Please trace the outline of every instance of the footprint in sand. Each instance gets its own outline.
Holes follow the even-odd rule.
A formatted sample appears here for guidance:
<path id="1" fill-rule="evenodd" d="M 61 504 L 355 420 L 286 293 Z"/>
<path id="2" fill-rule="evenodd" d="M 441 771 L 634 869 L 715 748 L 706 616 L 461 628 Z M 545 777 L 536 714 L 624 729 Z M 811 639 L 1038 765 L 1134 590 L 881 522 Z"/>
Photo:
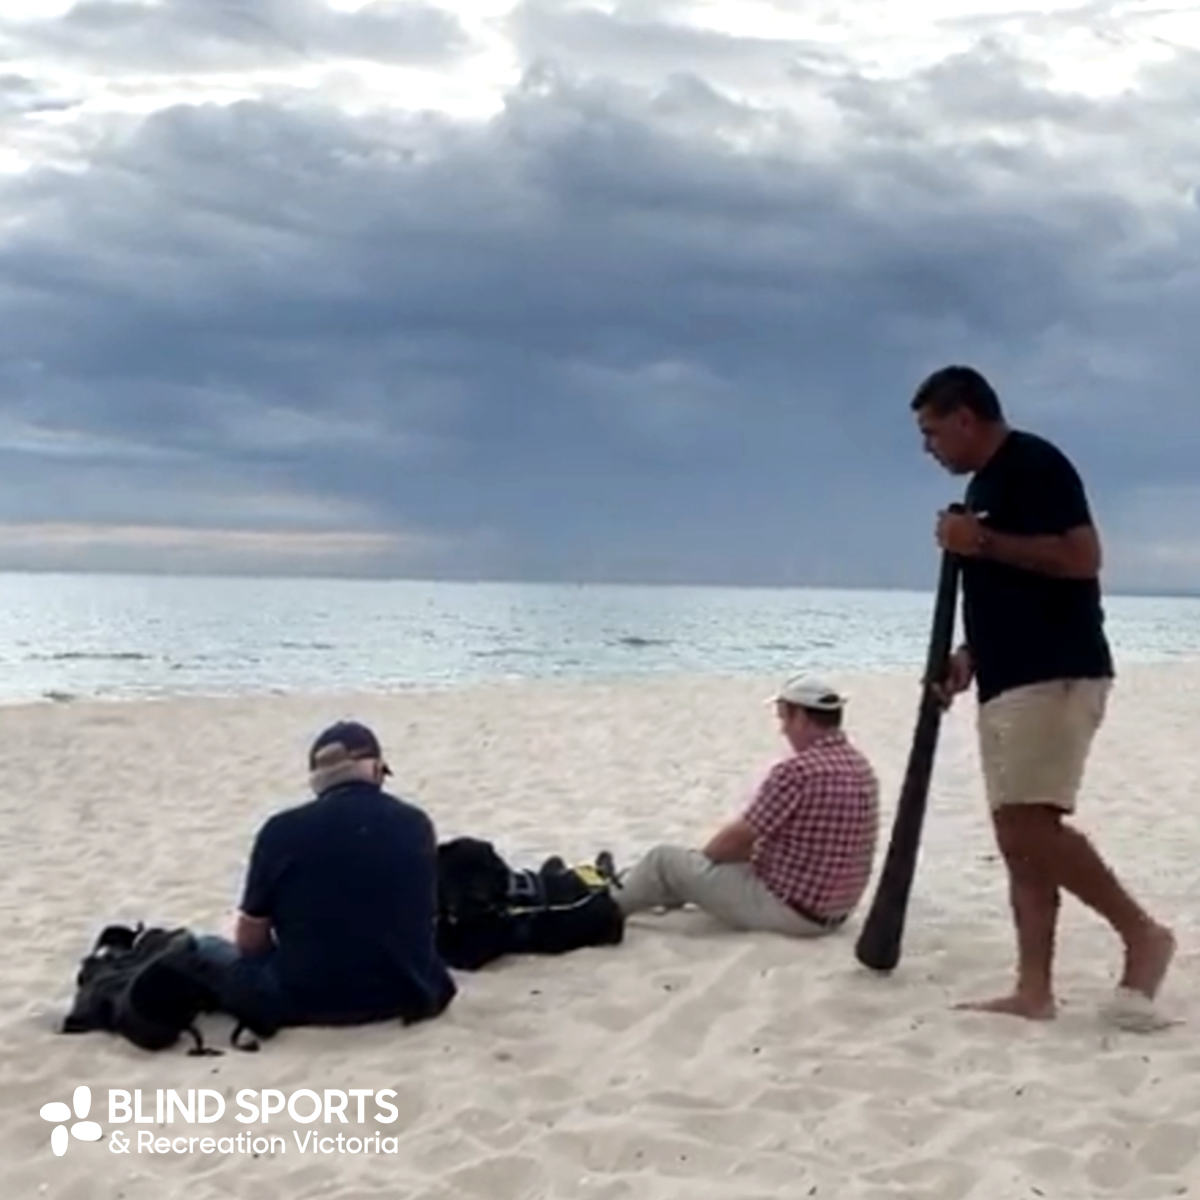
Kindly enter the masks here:
<path id="1" fill-rule="evenodd" d="M 1134 1167 L 1128 1156 L 1112 1150 L 1102 1150 L 1090 1156 L 1085 1167 L 1085 1174 L 1089 1182 L 1095 1187 L 1110 1190 L 1126 1187 L 1134 1176 Z"/>
<path id="2" fill-rule="evenodd" d="M 583 1172 L 619 1174 L 650 1171 L 657 1175 L 691 1178 L 706 1178 L 727 1173 L 739 1157 L 738 1153 L 681 1137 L 648 1134 L 633 1126 L 609 1126 L 586 1129 L 554 1130 L 543 1141 L 549 1154 L 567 1159 Z"/>
<path id="3" fill-rule="evenodd" d="M 489 1200 L 521 1200 L 546 1193 L 548 1184 L 546 1170 L 538 1158 L 519 1155 L 499 1155 L 476 1160 L 447 1173 L 445 1181 L 455 1196 L 482 1196 Z"/>
<path id="4" fill-rule="evenodd" d="M 1138 1161 L 1146 1169 L 1157 1175 L 1181 1175 L 1200 1155 L 1200 1129 L 1177 1122 L 1158 1126 L 1150 1132 L 1145 1141 L 1135 1153 Z M 1200 1175 L 1200 1171 L 1194 1170 L 1188 1174 Z"/>

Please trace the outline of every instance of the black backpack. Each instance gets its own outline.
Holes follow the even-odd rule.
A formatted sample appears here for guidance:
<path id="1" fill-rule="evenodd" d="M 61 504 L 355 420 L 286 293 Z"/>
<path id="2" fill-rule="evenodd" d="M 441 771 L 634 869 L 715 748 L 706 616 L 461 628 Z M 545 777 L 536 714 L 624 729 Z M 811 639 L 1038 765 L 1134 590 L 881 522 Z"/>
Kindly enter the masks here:
<path id="1" fill-rule="evenodd" d="M 508 955 L 560 955 L 584 948 L 616 945 L 622 943 L 626 924 L 603 873 L 584 867 L 570 867 L 557 855 L 545 860 L 538 869 L 513 869 L 489 840 L 461 837 L 439 844 L 437 943 L 440 956 L 451 968 L 473 972 Z"/>
<path id="2" fill-rule="evenodd" d="M 83 959 L 76 978 L 77 992 L 71 1009 L 63 1022 L 62 1033 L 105 1031 L 120 1035 L 144 1050 L 159 1051 L 173 1046 L 184 1032 L 195 1041 L 188 1055 L 219 1055 L 224 1052 L 207 1047 L 195 1023 L 200 1014 L 224 1011 L 211 970 L 197 952 L 194 935 L 185 928 L 145 928 L 141 923 L 135 928 L 113 924 L 102 930 L 92 951 Z M 260 1037 L 271 1037 L 277 1030 L 264 1022 L 259 1014 L 232 1012 L 237 1023 L 230 1041 L 236 1048 L 251 1051 L 259 1049 L 258 1041 L 238 1042 L 246 1029 Z"/>

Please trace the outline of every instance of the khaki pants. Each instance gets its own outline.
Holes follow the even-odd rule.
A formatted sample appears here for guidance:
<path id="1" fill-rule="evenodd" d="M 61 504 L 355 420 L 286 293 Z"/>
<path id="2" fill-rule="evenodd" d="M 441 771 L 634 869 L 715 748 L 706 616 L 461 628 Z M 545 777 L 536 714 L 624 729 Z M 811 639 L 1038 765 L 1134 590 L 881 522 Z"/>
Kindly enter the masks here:
<path id="1" fill-rule="evenodd" d="M 807 920 L 773 894 L 746 863 L 714 863 L 698 850 L 674 845 L 655 846 L 622 877 L 619 886 L 613 889 L 614 899 L 626 915 L 656 908 L 677 908 L 692 904 L 727 925 L 743 931 L 774 932 L 796 937 L 816 937 L 832 932 L 827 928 Z"/>
<path id="2" fill-rule="evenodd" d="M 1045 804 L 1073 813 L 1093 740 L 1104 720 L 1112 679 L 1066 679 L 1018 687 L 989 700 L 978 708 L 977 721 L 981 764 L 989 806 L 994 810 L 1019 804 Z"/>

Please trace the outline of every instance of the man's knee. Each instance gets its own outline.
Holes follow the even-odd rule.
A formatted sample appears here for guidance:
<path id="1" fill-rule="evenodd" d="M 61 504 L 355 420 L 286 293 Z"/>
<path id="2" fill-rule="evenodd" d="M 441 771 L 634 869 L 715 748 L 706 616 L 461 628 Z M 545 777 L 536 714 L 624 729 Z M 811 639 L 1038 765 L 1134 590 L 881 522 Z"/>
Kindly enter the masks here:
<path id="1" fill-rule="evenodd" d="M 281 1021 L 282 993 L 268 956 L 249 957 L 241 953 L 232 941 L 216 935 L 201 935 L 196 938 L 197 958 L 222 1008 L 244 1019 L 251 1019 L 264 1029 L 278 1025 Z"/>
<path id="2" fill-rule="evenodd" d="M 695 866 L 699 853 L 692 848 L 672 843 L 661 843 L 649 848 L 644 859 L 664 873 L 675 873 Z"/>
<path id="3" fill-rule="evenodd" d="M 993 812 L 993 822 L 998 848 L 1010 867 L 1019 873 L 1037 868 L 1047 854 L 1053 854 L 1055 838 L 1061 829 L 1064 813 L 1057 805 L 1031 802 L 1001 806 Z"/>
<path id="4" fill-rule="evenodd" d="M 240 961 L 241 955 L 234 942 L 228 939 L 214 934 L 202 934 L 195 937 L 195 952 L 201 960 L 215 969 L 230 968 Z"/>

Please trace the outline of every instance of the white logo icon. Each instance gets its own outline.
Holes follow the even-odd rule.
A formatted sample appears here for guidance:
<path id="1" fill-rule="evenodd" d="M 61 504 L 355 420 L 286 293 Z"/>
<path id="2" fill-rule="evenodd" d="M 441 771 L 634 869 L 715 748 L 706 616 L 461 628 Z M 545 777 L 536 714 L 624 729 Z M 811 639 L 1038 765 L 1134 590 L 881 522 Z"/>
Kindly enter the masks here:
<path id="1" fill-rule="evenodd" d="M 74 1089 L 72 1107 L 63 1102 L 50 1102 L 42 1106 L 40 1114 L 43 1119 L 57 1123 L 51 1134 L 51 1147 L 55 1155 L 60 1157 L 66 1153 L 69 1141 L 66 1123 L 72 1119 L 72 1108 L 77 1121 L 70 1127 L 70 1134 L 82 1141 L 98 1141 L 102 1136 L 102 1128 L 97 1122 L 85 1120 L 90 1110 L 92 1097 L 89 1086 L 81 1085 Z"/>

